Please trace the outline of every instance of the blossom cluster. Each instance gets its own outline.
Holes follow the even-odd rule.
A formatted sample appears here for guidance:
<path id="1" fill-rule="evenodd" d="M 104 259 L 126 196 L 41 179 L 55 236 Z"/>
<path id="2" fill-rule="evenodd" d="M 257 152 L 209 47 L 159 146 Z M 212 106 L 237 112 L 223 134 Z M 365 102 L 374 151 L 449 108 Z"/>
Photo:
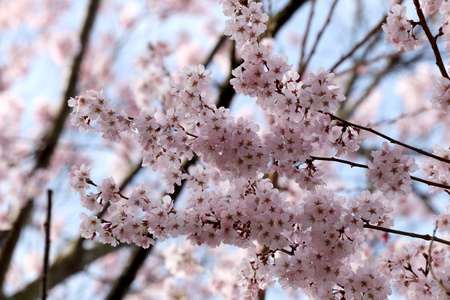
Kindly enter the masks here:
<path id="1" fill-rule="evenodd" d="M 395 49 L 399 50 L 403 49 L 407 51 L 417 50 L 421 48 L 425 41 L 425 37 L 416 38 L 412 32 L 414 28 L 417 24 L 410 20 L 406 19 L 406 14 L 407 8 L 398 4 L 392 6 L 392 11 L 387 18 L 387 23 L 382 26 L 383 29 L 387 34 L 384 41 L 388 42 L 392 42 Z M 448 54 L 450 54 L 450 3 L 446 0 L 420 0 L 420 8 L 427 16 L 438 12 L 442 17 L 442 25 L 435 37 L 435 40 L 440 36 L 445 43 L 445 48 Z M 449 96 L 448 91 L 450 81 L 445 75 L 436 81 L 431 101 L 433 107 L 448 113 L 449 101 Z"/>
<path id="2" fill-rule="evenodd" d="M 392 7 L 392 12 L 389 13 L 387 19 L 387 23 L 382 25 L 382 28 L 387 34 L 385 38 L 385 42 L 392 42 L 395 49 L 399 51 L 403 49 L 406 51 L 418 50 L 422 47 L 425 42 L 425 35 L 418 38 L 414 36 L 413 30 L 415 25 L 412 24 L 415 24 L 406 18 L 407 7 L 397 4 Z"/>
<path id="3" fill-rule="evenodd" d="M 433 107 L 434 108 L 442 110 L 443 112 L 447 112 L 449 111 L 450 103 L 450 81 L 448 78 L 442 77 L 436 81 L 434 88 L 433 94 L 431 100 Z"/>
<path id="4" fill-rule="evenodd" d="M 450 52 L 450 2 L 446 1 L 441 1 L 443 2 L 440 2 L 439 12 L 442 16 L 442 22 L 443 24 L 441 28 L 442 32 L 442 39 L 445 43 L 445 48 L 448 55 Z M 447 64 L 449 63 L 448 61 Z"/>
<path id="5" fill-rule="evenodd" d="M 397 145 L 391 148 L 387 142 L 383 142 L 381 151 L 372 151 L 373 162 L 368 162 L 369 169 L 366 174 L 373 184 L 387 196 L 391 198 L 396 194 L 406 195 L 407 193 L 411 192 L 411 186 L 412 182 L 410 174 L 419 169 L 418 166 L 415 162 L 414 158 L 402 153 L 403 151 L 402 147 Z"/>
<path id="6" fill-rule="evenodd" d="M 422 168 L 422 172 L 425 178 L 429 178 L 438 183 L 446 185 L 450 184 L 450 169 L 447 163 L 439 161 L 428 159 Z M 436 155 L 447 159 L 450 158 L 450 150 L 443 149 L 436 145 L 433 152 Z M 434 187 L 430 187 L 430 192 L 436 192 L 434 191 L 441 192 L 445 190 L 443 188 L 432 186 Z"/>
<path id="7" fill-rule="evenodd" d="M 356 151 L 365 137 L 358 129 L 350 128 L 333 121 L 332 117 L 328 115 L 336 112 L 339 107 L 339 103 L 345 100 L 342 89 L 338 87 L 334 79 L 335 75 L 323 68 L 319 68 L 316 73 L 310 73 L 308 77 L 304 82 L 300 81 L 300 75 L 292 70 L 292 66 L 287 64 L 287 57 L 281 57 L 271 54 L 257 38 L 244 38 L 238 29 L 242 27 L 241 15 L 248 16 L 248 20 L 265 20 L 265 15 L 262 11 L 262 4 L 253 2 L 249 4 L 249 8 L 234 1 L 223 1 L 224 13 L 232 19 L 226 22 L 229 27 L 225 33 L 229 35 L 236 40 L 237 47 L 242 53 L 243 63 L 231 72 L 235 77 L 230 81 L 237 93 L 257 98 L 256 102 L 270 118 L 274 120 L 264 138 L 264 151 L 273 161 L 271 172 L 276 171 L 282 176 L 293 180 L 303 188 L 313 190 L 316 186 L 325 183 L 320 179 L 323 174 L 318 165 L 314 165 L 309 157 L 311 153 L 321 148 L 335 149 L 337 156 Z M 248 21 L 244 27 L 251 32 L 260 32 L 260 22 Z M 258 28 L 253 30 L 254 25 Z"/>
<path id="8" fill-rule="evenodd" d="M 408 296 L 408 299 L 448 299 L 449 280 L 448 279 L 450 275 L 448 265 L 450 262 L 450 253 L 447 248 L 435 245 L 430 250 L 430 245 L 423 242 L 405 244 L 401 244 L 398 248 L 393 248 L 385 254 L 385 260 L 382 273 L 393 277 L 393 288 L 397 289 L 401 295 Z"/>
<path id="9" fill-rule="evenodd" d="M 385 227 L 389 227 L 393 226 L 393 219 L 391 218 L 391 214 L 393 210 L 392 204 L 390 200 L 385 198 L 381 193 L 377 193 L 373 194 L 366 190 L 360 195 L 358 195 L 353 199 L 348 202 L 348 208 L 353 212 L 351 223 L 354 225 L 358 225 L 353 229 L 361 228 L 363 223 L 368 223 L 376 225 Z"/>
<path id="10" fill-rule="evenodd" d="M 440 213 L 435 219 L 435 225 L 438 229 L 439 233 L 443 234 L 446 232 L 450 232 L 450 206 L 446 206 L 445 210 Z"/>
<path id="11" fill-rule="evenodd" d="M 99 241 L 115 246 L 119 243 L 133 243 L 142 247 L 149 247 L 157 239 L 162 241 L 169 237 L 185 236 L 195 244 L 204 244 L 215 247 L 223 243 L 249 249 L 253 252 L 253 258 L 242 262 L 241 268 L 234 270 L 243 295 L 255 296 L 259 290 L 270 286 L 276 278 L 283 287 L 300 288 L 312 296 L 321 298 L 350 293 L 360 296 L 373 294 L 375 290 L 384 295 L 390 294 L 388 278 L 378 274 L 375 269 L 367 270 L 353 269 L 348 262 L 361 243 L 361 233 L 364 221 L 384 224 L 388 220 L 385 216 L 389 211 L 381 202 L 379 197 L 374 197 L 367 191 L 349 203 L 345 198 L 335 196 L 333 192 L 322 189 L 307 194 L 300 206 L 289 204 L 267 178 L 253 182 L 238 180 L 227 190 L 217 187 L 212 191 L 206 182 L 199 188 L 195 186 L 190 188 L 186 206 L 175 211 L 172 200 L 168 195 L 159 200 L 148 196 L 152 193 L 147 185 L 141 184 L 133 189 L 129 197 L 122 195 L 112 178 L 104 179 L 98 187 L 90 178 L 90 168 L 83 166 L 73 168 L 71 175 L 71 187 L 81 195 L 86 195 L 89 187 L 97 188 L 91 199 L 96 205 L 85 205 L 90 210 L 97 210 L 97 205 L 103 208 L 106 203 L 110 204 L 103 219 L 81 213 L 82 223 L 80 228 L 81 236 L 92 239 L 96 236 Z M 372 274 L 377 274 L 377 279 L 370 281 Z M 362 280 L 367 280 L 366 285 L 359 285 Z M 262 251 L 255 251 L 257 244 Z M 374 214 L 378 214 L 378 219 L 374 219 Z"/>
<path id="12" fill-rule="evenodd" d="M 420 0 L 420 6 L 423 10 L 426 15 L 430 15 L 438 11 L 441 6 L 443 2 L 443 0 Z"/>
<path id="13" fill-rule="evenodd" d="M 74 167 L 71 173 L 71 188 L 79 194 L 82 205 L 92 212 L 102 211 L 108 202 L 107 215 L 101 219 L 82 213 L 81 235 L 86 238 L 98 237 L 101 242 L 113 244 L 130 243 L 146 247 L 170 237 L 184 236 L 195 245 L 205 244 L 211 247 L 227 244 L 250 250 L 250 255 L 234 272 L 243 295 L 255 298 L 259 290 L 272 286 L 276 279 L 283 288 L 300 288 L 307 294 L 318 299 L 384 299 L 391 293 L 389 273 L 380 273 L 381 261 L 359 257 L 358 253 L 362 248 L 364 226 L 393 226 L 391 198 L 395 195 L 405 195 L 411 191 L 411 173 L 418 169 L 413 157 L 403 154 L 403 148 L 382 143 L 382 151 L 372 151 L 373 162 L 368 162 L 367 177 L 388 199 L 377 193 L 365 191 L 351 199 L 340 197 L 320 185 L 325 185 L 324 172 L 314 160 L 314 153 L 331 153 L 340 156 L 357 151 L 365 136 L 360 129 L 349 125 L 334 115 L 345 97 L 333 74 L 321 67 L 302 81 L 299 74 L 293 71 L 286 58 L 271 54 L 259 40 L 266 28 L 267 15 L 262 12 L 262 2 L 230 0 L 222 2 L 224 12 L 229 18 L 227 31 L 242 54 L 243 63 L 231 72 L 235 76 L 230 82 L 237 93 L 256 98 L 256 102 L 271 122 L 266 134 L 260 134 L 258 125 L 243 118 L 234 119 L 229 109 L 215 105 L 206 93 L 211 73 L 202 66 L 183 69 L 180 80 L 174 83 L 170 95 L 172 105 L 159 115 L 154 108 L 142 109 L 137 117 L 118 110 L 101 92 L 93 91 L 70 99 L 72 124 L 82 131 L 98 131 L 109 141 L 118 141 L 125 134 L 132 136 L 139 146 L 144 166 L 160 171 L 169 194 L 174 192 L 174 185 L 181 186 L 186 179 L 187 197 L 185 206 L 175 209 L 174 200 L 168 194 L 160 199 L 152 195 L 150 187 L 142 183 L 126 197 L 111 177 L 105 179 L 97 186 L 91 178 L 89 166 Z M 395 5 L 384 28 L 396 48 L 410 50 L 420 47 L 425 41 L 414 37 L 411 24 L 405 17 L 406 9 Z M 293 181 L 305 193 L 295 206 L 269 177 L 274 174 Z M 438 181 L 447 179 L 448 168 L 430 164 L 427 175 Z M 399 261 L 388 265 L 387 269 L 398 274 L 399 285 L 405 270 L 398 271 L 403 262 Z M 183 162 L 196 156 L 198 164 L 184 170 Z M 442 216 L 439 222 L 445 224 L 448 214 Z M 435 253 L 435 259 L 445 254 Z M 97 191 L 87 193 L 93 186 Z M 445 275 L 441 268 L 439 275 Z"/>

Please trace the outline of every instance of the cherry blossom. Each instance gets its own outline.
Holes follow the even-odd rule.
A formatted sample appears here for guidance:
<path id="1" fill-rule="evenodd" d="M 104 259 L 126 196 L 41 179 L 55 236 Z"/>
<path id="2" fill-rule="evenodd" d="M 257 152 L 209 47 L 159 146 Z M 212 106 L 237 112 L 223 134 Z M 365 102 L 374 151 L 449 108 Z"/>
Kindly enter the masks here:
<path id="1" fill-rule="evenodd" d="M 403 49 L 406 51 L 418 50 L 422 47 L 425 42 L 425 37 L 423 36 L 418 38 L 414 36 L 413 30 L 414 28 L 410 21 L 406 18 L 406 14 L 407 8 L 396 3 L 392 8 L 392 12 L 388 14 L 387 23 L 382 26 L 382 28 L 387 34 L 385 38 L 385 42 L 392 42 L 395 49 L 399 51 Z"/>
<path id="2" fill-rule="evenodd" d="M 449 90 L 450 86 L 450 81 L 448 78 L 442 77 L 436 81 L 431 101 L 433 108 L 439 109 L 445 112 L 448 112 L 450 104 L 450 94 Z"/>
<path id="3" fill-rule="evenodd" d="M 397 145 L 392 149 L 388 144 L 389 143 L 383 142 L 381 151 L 372 151 L 371 155 L 374 159 L 373 162 L 368 162 L 369 169 L 367 173 L 368 177 L 376 187 L 386 194 L 385 195 L 392 198 L 395 193 L 399 193 L 404 195 L 410 192 L 412 182 L 410 174 L 418 170 L 418 166 L 415 162 L 414 158 L 404 154 L 402 154 L 402 148 Z"/>
<path id="4" fill-rule="evenodd" d="M 164 45 L 158 45 L 141 58 L 140 66 L 146 74 L 137 83 L 138 99 L 150 95 L 152 100 L 141 102 L 141 109 L 129 112 L 104 96 L 103 91 L 88 90 L 83 94 L 69 99 L 68 104 L 72 108 L 71 123 L 82 132 L 98 132 L 108 141 L 118 143 L 126 136 L 138 145 L 143 166 L 159 172 L 159 180 L 165 184 L 166 194 L 155 193 L 148 184 L 141 183 L 130 190 L 120 190 L 113 176 L 98 180 L 91 177 L 91 166 L 72 167 L 69 186 L 78 194 L 83 207 L 96 213 L 107 207 L 105 215 L 100 218 L 81 213 L 80 236 L 115 246 L 126 243 L 148 248 L 169 238 L 183 237 L 194 246 L 205 245 L 213 249 L 228 244 L 248 253 L 233 270 L 236 285 L 228 295 L 240 294 L 251 299 L 277 282 L 285 289 L 301 289 L 304 294 L 316 299 L 386 299 L 395 289 L 413 299 L 445 297 L 446 291 L 435 278 L 448 278 L 448 253 L 440 246 L 433 248 L 432 244 L 414 243 L 386 253 L 384 260 L 366 255 L 368 244 L 380 242 L 368 229 L 390 232 L 394 222 L 394 198 L 408 196 L 412 191 L 413 179 L 432 186 L 430 191 L 442 191 L 448 184 L 448 151 L 436 146 L 434 155 L 404 144 L 392 146 L 383 141 L 380 150 L 372 150 L 368 166 L 335 158 L 349 156 L 358 151 L 370 132 L 396 144 L 401 143 L 364 125 L 351 123 L 340 117 L 340 107 L 346 96 L 336 75 L 322 67 L 306 74 L 296 72 L 286 56 L 280 56 L 260 41 L 267 28 L 268 17 L 260 1 L 220 1 L 227 17 L 225 33 L 235 44 L 242 61 L 232 72 L 230 83 L 236 92 L 255 102 L 268 122 L 263 131 L 254 120 L 233 116 L 230 109 L 216 105 L 210 92 L 213 83 L 212 72 L 203 65 L 184 67 L 176 79 L 167 77 L 155 78 L 166 72 L 164 65 L 150 60 L 164 58 L 169 52 Z M 413 32 L 418 23 L 406 19 L 406 7 L 395 4 L 382 27 L 387 34 L 385 41 L 393 43 L 395 50 L 418 51 L 426 41 L 425 37 L 416 38 Z M 326 163 L 318 160 L 346 163 L 352 166 L 368 169 L 366 176 L 378 191 L 366 187 L 353 194 L 344 196 L 328 187 Z M 185 276 L 187 270 L 198 266 L 182 249 L 171 248 L 165 255 L 174 259 L 165 265 L 173 275 Z M 432 99 L 433 105 L 447 112 L 446 95 L 448 80 L 444 77 L 438 80 Z M 430 162 L 421 170 L 430 181 L 410 176 L 420 168 L 412 156 L 403 153 L 406 147 L 430 158 Z M 441 234 L 448 231 L 448 208 L 433 220 Z M 422 7 L 428 15 L 446 8 L 439 1 L 422 1 Z M 175 197 L 185 183 L 186 191 L 185 203 L 175 205 Z M 163 110 L 152 106 L 153 98 L 161 98 Z M 289 184 L 298 191 L 290 195 Z M 187 168 L 187 161 L 195 162 Z"/>

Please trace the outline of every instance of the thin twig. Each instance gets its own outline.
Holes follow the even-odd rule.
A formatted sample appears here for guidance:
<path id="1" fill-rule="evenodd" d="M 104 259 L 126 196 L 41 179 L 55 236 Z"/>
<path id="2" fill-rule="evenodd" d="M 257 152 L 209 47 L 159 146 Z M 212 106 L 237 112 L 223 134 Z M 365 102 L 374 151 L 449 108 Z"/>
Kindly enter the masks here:
<path id="1" fill-rule="evenodd" d="M 450 246 L 450 241 L 434 237 L 434 238 L 428 234 L 424 235 L 413 233 L 397 230 L 378 226 L 372 225 L 367 223 L 362 227 L 372 229 L 385 232 L 390 233 L 416 238 L 425 240 L 430 241 L 434 239 L 434 241 Z"/>
<path id="2" fill-rule="evenodd" d="M 381 20 L 372 30 L 368 32 L 366 36 L 358 43 L 345 55 L 337 62 L 333 66 L 329 71 L 333 73 L 336 68 L 343 62 L 348 58 L 352 56 L 356 50 L 357 50 L 369 40 L 373 35 L 379 31 L 382 25 L 385 21 L 387 16 L 383 16 Z"/>
<path id="3" fill-rule="evenodd" d="M 304 71 L 302 68 L 305 54 L 306 50 L 306 44 L 310 31 L 310 29 L 312 21 L 314 14 L 316 1 L 314 0 L 310 2 L 312 3 L 311 4 L 310 13 L 309 13 L 307 25 L 302 43 L 301 51 L 301 55 L 298 69 Z M 302 76 L 302 73 L 299 73 L 300 77 Z"/>
<path id="4" fill-rule="evenodd" d="M 51 220 L 52 198 L 52 190 L 48 190 L 47 193 L 48 202 L 47 205 L 47 218 L 45 224 L 44 222 L 45 234 L 45 243 L 44 262 L 43 267 L 42 288 L 42 300 L 46 300 L 47 296 L 47 290 L 49 263 L 50 241 L 50 234 Z"/>
<path id="5" fill-rule="evenodd" d="M 332 5 L 326 20 L 322 27 L 317 36 L 314 44 L 307 58 L 305 63 L 301 65 L 300 64 L 299 70 L 298 72 L 301 76 L 306 68 L 310 60 L 314 54 L 317 48 L 317 46 L 322 36 L 331 20 L 331 18 L 337 3 L 340 0 L 335 0 Z"/>
<path id="6" fill-rule="evenodd" d="M 370 168 L 367 165 L 355 163 L 353 162 L 333 157 L 324 157 L 310 156 L 312 160 L 329 161 L 337 162 L 347 164 L 351 166 L 352 167 L 366 168 L 366 169 Z M 410 176 L 411 179 L 418 182 L 424 183 L 430 186 L 432 186 L 439 187 L 445 189 L 450 190 L 450 186 L 448 185 L 438 183 L 419 178 L 414 176 Z"/>
<path id="7" fill-rule="evenodd" d="M 419 0 L 413 0 L 419 20 L 420 20 L 419 23 L 423 29 L 427 37 L 432 49 L 436 59 L 436 64 L 438 67 L 440 71 L 442 76 L 448 79 L 449 79 L 449 76 L 446 70 L 436 41 L 437 37 L 433 36 L 429 28 L 422 10 L 420 6 Z"/>
<path id="8" fill-rule="evenodd" d="M 355 124 L 344 119 L 338 117 L 330 113 L 322 112 L 323 113 L 328 115 L 333 119 L 337 120 L 348 126 L 349 126 L 360 129 L 365 131 L 370 132 L 383 138 L 389 141 L 394 144 L 397 144 L 418 153 L 435 159 L 450 164 L 450 160 L 433 154 L 420 149 L 409 145 L 390 137 L 383 134 L 371 128 Z"/>
<path id="9" fill-rule="evenodd" d="M 407 118 L 415 117 L 430 110 L 431 109 L 426 107 L 422 107 L 412 112 L 402 113 L 404 114 L 398 115 L 398 116 L 391 119 L 379 120 L 381 121 L 376 122 L 371 124 L 371 126 L 379 126 L 383 125 L 394 124 L 400 120 Z"/>
<path id="10" fill-rule="evenodd" d="M 29 176 L 33 175 L 36 170 L 48 167 L 52 156 L 64 127 L 66 119 L 72 109 L 66 104 L 70 97 L 74 97 L 76 94 L 76 88 L 83 59 L 88 47 L 89 38 L 95 19 L 100 2 L 100 0 L 91 0 L 88 6 L 83 26 L 79 34 L 80 44 L 80 50 L 77 55 L 75 55 L 72 61 L 66 87 L 60 103 L 60 107 L 58 112 L 51 125 L 48 129 L 43 138 L 40 146 L 36 154 L 36 164 Z"/>
<path id="11" fill-rule="evenodd" d="M 445 291 L 447 296 L 450 296 L 450 290 L 443 284 L 443 280 L 436 277 L 433 270 L 432 261 L 432 254 L 431 256 L 432 245 L 436 238 L 435 235 L 438 228 L 437 226 L 436 226 L 433 232 L 433 234 L 428 251 L 428 257 L 427 262 L 432 276 L 435 282 L 439 285 L 441 289 Z"/>

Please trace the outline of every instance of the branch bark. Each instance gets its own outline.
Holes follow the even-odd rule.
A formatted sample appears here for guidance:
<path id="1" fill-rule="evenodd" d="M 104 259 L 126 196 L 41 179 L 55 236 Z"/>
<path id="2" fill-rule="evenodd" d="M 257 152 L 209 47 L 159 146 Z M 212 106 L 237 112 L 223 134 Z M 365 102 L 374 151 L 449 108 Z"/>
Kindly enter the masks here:
<path id="1" fill-rule="evenodd" d="M 445 68 L 445 66 L 442 60 L 439 49 L 436 42 L 437 38 L 433 36 L 428 25 L 423 12 L 420 6 L 419 0 L 413 0 L 416 10 L 417 14 L 419 18 L 420 22 L 419 22 L 425 33 L 427 37 L 432 49 L 436 59 L 436 64 L 438 67 L 440 71 L 442 76 L 448 79 L 449 79 L 449 76 Z"/>
<path id="2" fill-rule="evenodd" d="M 46 300 L 47 296 L 47 285 L 49 276 L 48 275 L 49 264 L 50 242 L 50 235 L 51 219 L 52 197 L 52 190 L 48 190 L 48 198 L 47 213 L 47 217 L 46 221 L 44 225 L 45 229 L 45 246 L 44 257 L 42 281 L 42 300 Z"/>

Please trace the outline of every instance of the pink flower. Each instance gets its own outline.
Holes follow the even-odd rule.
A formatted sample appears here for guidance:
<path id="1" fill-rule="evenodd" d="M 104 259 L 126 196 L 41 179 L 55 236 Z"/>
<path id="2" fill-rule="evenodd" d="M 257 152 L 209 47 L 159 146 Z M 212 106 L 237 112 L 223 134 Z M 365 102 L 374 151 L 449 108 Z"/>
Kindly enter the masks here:
<path id="1" fill-rule="evenodd" d="M 433 108 L 441 109 L 442 111 L 446 113 L 449 111 L 450 103 L 450 81 L 448 78 L 442 77 L 437 80 L 437 81 L 434 87 L 433 96 L 432 94 L 431 102 L 433 106 Z"/>
<path id="2" fill-rule="evenodd" d="M 373 163 L 368 161 L 369 170 L 367 171 L 367 175 L 374 185 L 379 189 L 384 192 L 385 195 L 391 198 L 397 193 L 405 195 L 411 191 L 411 186 L 412 182 L 410 174 L 418 170 L 418 166 L 413 158 L 407 155 L 402 154 L 402 148 L 397 145 L 393 148 L 390 148 L 387 142 L 382 143 L 382 151 L 373 151 L 371 153 L 374 158 Z"/>
<path id="3" fill-rule="evenodd" d="M 418 50 L 422 47 L 425 42 L 425 36 L 419 37 L 421 38 L 416 38 L 412 32 L 413 27 L 410 22 L 406 18 L 406 12 L 407 8 L 396 3 L 392 8 L 392 12 L 388 14 L 387 20 L 387 24 L 383 24 L 382 28 L 387 34 L 385 38 L 385 42 L 392 42 L 395 49 L 399 52 L 402 48 L 406 51 Z"/>

